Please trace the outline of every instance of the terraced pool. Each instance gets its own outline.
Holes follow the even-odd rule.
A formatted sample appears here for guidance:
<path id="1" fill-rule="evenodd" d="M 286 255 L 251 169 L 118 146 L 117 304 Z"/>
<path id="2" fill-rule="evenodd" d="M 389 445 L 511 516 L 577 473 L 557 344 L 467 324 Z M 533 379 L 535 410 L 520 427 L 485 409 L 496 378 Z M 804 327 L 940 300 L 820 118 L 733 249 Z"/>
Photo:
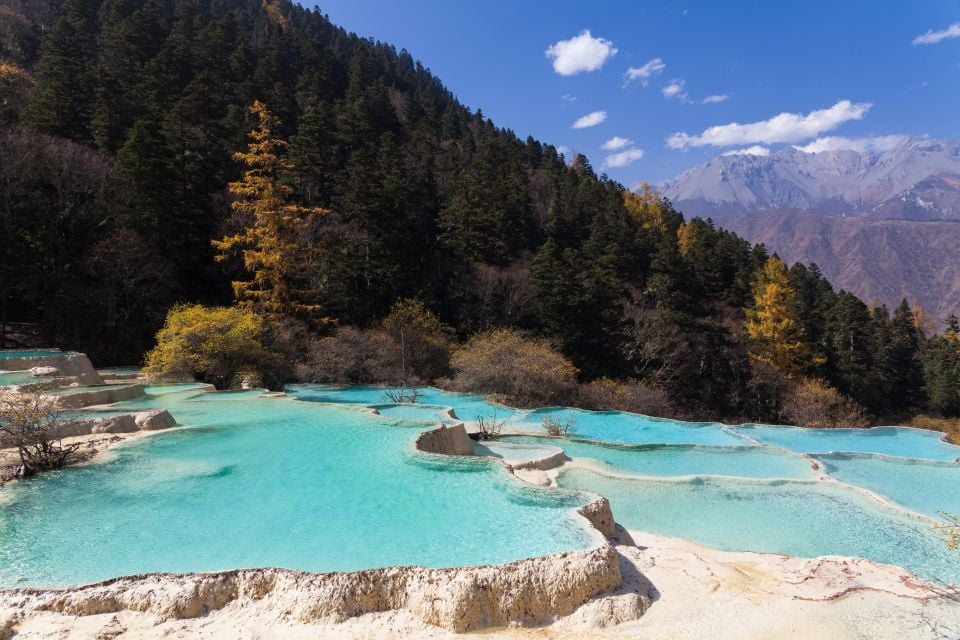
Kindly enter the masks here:
<path id="1" fill-rule="evenodd" d="M 565 408 L 514 410 L 473 395 L 423 388 L 417 405 L 391 403 L 382 388 L 297 385 L 288 390 L 301 403 L 252 391 L 204 393 L 189 385 L 148 387 L 146 397 L 112 406 L 111 411 L 166 407 L 184 427 L 118 449 L 109 461 L 48 475 L 6 487 L 0 495 L 0 586 L 67 584 L 144 571 L 195 571 L 266 565 L 323 571 L 401 564 L 456 566 L 505 561 L 592 545 L 597 536 L 571 511 L 590 499 L 584 490 L 609 497 L 617 521 L 629 528 L 685 538 L 722 549 L 764 551 L 804 556 L 853 555 L 902 566 L 924 577 L 960 582 L 960 554 L 948 551 L 933 526 L 938 512 L 960 513 L 958 447 L 940 441 L 939 434 L 901 428 L 813 430 L 757 425 L 736 426 L 678 422 L 619 412 L 591 412 Z M 476 449 L 487 458 L 438 458 L 415 452 L 411 443 L 425 426 L 449 420 L 447 406 L 466 421 L 496 415 L 513 435 Z M 558 446 L 575 461 L 556 476 L 562 490 L 526 486 L 504 472 L 495 458 L 512 462 L 556 452 Z M 541 422 L 545 416 L 573 420 L 575 439 L 545 438 Z M 361 407 L 377 407 L 380 416 Z"/>
<path id="2" fill-rule="evenodd" d="M 411 444 L 424 425 L 383 418 L 347 407 L 324 406 L 282 398 L 261 398 L 259 392 L 203 393 L 183 391 L 122 403 L 124 409 L 166 408 L 188 428 L 162 433 L 116 450 L 110 461 L 47 474 L 4 488 L 0 505 L 0 586 L 71 584 L 152 571 L 190 572 L 243 567 L 276 566 L 324 572 L 394 565 L 461 566 L 501 562 L 592 546 L 599 535 L 571 511 L 590 500 L 580 493 L 540 489 L 516 481 L 491 460 L 429 456 L 415 452 Z"/>

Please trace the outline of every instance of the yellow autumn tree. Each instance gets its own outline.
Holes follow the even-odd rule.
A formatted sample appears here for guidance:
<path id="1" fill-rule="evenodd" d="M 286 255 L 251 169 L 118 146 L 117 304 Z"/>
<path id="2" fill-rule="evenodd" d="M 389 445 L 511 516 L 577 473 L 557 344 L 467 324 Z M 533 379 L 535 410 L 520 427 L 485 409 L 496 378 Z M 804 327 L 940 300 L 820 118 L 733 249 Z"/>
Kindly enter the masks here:
<path id="1" fill-rule="evenodd" d="M 647 183 L 642 183 L 640 193 L 635 193 L 629 190 L 624 192 L 624 202 L 628 211 L 639 219 L 644 229 L 663 233 L 667 231 L 666 211 L 659 193 Z"/>
<path id="2" fill-rule="evenodd" d="M 249 135 L 248 151 L 234 153 L 234 159 L 244 164 L 246 168 L 242 180 L 228 184 L 234 199 L 231 206 L 243 227 L 240 232 L 212 242 L 219 252 L 218 261 L 240 252 L 250 279 L 233 281 L 234 296 L 240 305 L 262 313 L 299 317 L 313 323 L 324 323 L 321 306 L 316 302 L 320 293 L 311 283 L 310 275 L 321 250 L 313 245 L 309 236 L 319 220 L 331 212 L 323 209 L 301 207 L 290 202 L 292 188 L 280 181 L 281 175 L 294 169 L 294 165 L 280 155 L 288 144 L 274 133 L 280 126 L 279 120 L 271 114 L 265 104 L 256 100 L 249 109 L 258 118 L 258 125 Z"/>
<path id="3" fill-rule="evenodd" d="M 752 358 L 769 365 L 791 376 L 799 374 L 807 364 L 808 350 L 804 339 L 803 330 L 794 312 L 797 293 L 790 284 L 786 265 L 776 256 L 772 256 L 753 278 L 753 306 L 747 309 L 747 332 L 752 344 L 750 354 Z"/>

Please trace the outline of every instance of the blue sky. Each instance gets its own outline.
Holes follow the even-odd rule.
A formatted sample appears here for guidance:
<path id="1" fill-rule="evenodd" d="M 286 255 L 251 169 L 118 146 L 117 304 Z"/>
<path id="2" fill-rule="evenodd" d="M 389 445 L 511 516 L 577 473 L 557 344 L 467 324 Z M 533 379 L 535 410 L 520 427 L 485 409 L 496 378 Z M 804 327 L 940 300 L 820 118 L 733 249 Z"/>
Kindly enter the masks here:
<path id="1" fill-rule="evenodd" d="M 720 153 L 748 149 L 753 153 L 770 153 L 790 144 L 816 149 L 849 147 L 883 149 L 902 135 L 960 138 L 960 0 L 865 0 L 624 2 L 489 0 L 482 2 L 422 0 L 328 0 L 318 5 L 336 23 L 352 31 L 405 48 L 443 81 L 467 106 L 480 109 L 498 125 L 586 155 L 596 169 L 627 185 L 669 178 Z M 589 115 L 583 123 L 593 125 L 573 129 L 575 122 Z"/>

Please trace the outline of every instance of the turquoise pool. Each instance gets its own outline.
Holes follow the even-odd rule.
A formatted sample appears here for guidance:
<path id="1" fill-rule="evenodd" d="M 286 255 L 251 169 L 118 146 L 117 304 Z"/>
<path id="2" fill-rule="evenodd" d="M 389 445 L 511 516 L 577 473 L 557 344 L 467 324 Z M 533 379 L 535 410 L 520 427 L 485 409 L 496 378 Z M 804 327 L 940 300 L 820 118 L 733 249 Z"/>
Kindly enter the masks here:
<path id="1" fill-rule="evenodd" d="M 65 585 L 151 571 L 193 572 L 242 567 L 277 566 L 319 571 L 349 570 L 392 565 L 460 566 L 501 562 L 584 547 L 597 543 L 596 533 L 571 511 L 590 499 L 582 494 L 540 489 L 519 483 L 490 460 L 428 457 L 413 451 L 412 444 L 422 425 L 386 419 L 354 409 L 259 397 L 259 392 L 185 393 L 148 397 L 118 405 L 131 410 L 164 406 L 187 428 L 161 433 L 116 450 L 112 460 L 40 476 L 5 488 L 0 508 L 0 585 Z"/>
<path id="2" fill-rule="evenodd" d="M 762 443 L 804 453 L 857 452 L 937 460 L 954 461 L 960 458 L 960 447 L 942 441 L 940 432 L 898 427 L 876 427 L 869 429 L 808 429 L 786 426 L 744 425 L 732 428 L 734 432 Z"/>
<path id="3" fill-rule="evenodd" d="M 942 512 L 960 515 L 960 464 L 897 458 L 885 458 L 861 454 L 829 454 L 816 456 L 822 463 L 826 472 L 836 479 L 871 490 L 909 509 L 935 517 Z"/>
<path id="4" fill-rule="evenodd" d="M 517 436 L 499 438 L 512 443 L 551 445 L 560 446 L 569 457 L 585 458 L 599 461 L 612 473 L 651 476 L 719 475 L 764 478 L 814 479 L 816 475 L 811 466 L 811 460 L 807 460 L 798 455 L 791 455 L 764 447 L 752 446 L 725 447 L 692 445 L 625 445 L 605 444 L 564 439 Z"/>
<path id="5" fill-rule="evenodd" d="M 8 372 L 0 371 L 0 387 L 7 386 L 15 386 L 41 382 L 44 380 L 35 376 L 29 371 L 12 371 Z"/>
<path id="6" fill-rule="evenodd" d="M 207 386 L 202 383 L 167 383 L 163 384 L 156 384 L 144 385 L 144 393 L 150 395 L 162 395 L 170 393 L 179 393 L 179 392 L 195 390 Z"/>
<path id="7" fill-rule="evenodd" d="M 577 437 L 592 440 L 630 444 L 664 444 L 741 445 L 747 442 L 720 425 L 708 423 L 694 423 L 675 421 L 616 411 L 588 411 L 566 408 L 547 408 L 530 412 L 521 419 L 521 423 L 532 429 L 540 429 L 544 416 L 559 420 L 572 420 Z"/>
<path id="8" fill-rule="evenodd" d="M 958 448 L 940 441 L 939 434 L 901 428 L 809 430 L 786 427 L 679 422 L 620 412 L 595 412 L 564 408 L 517 410 L 488 402 L 481 396 L 421 387 L 420 404 L 394 404 L 376 387 L 291 386 L 288 394 L 301 401 L 264 396 L 261 390 L 203 393 L 192 384 L 149 386 L 145 397 L 112 406 L 102 414 L 166 407 L 183 427 L 120 447 L 109 461 L 54 473 L 5 487 L 0 494 L 0 586 L 69 584 L 150 571 L 197 571 L 256 566 L 280 566 L 317 571 L 346 570 L 397 564 L 456 566 L 497 562 L 590 546 L 598 539 L 571 511 L 588 500 L 585 490 L 610 497 L 616 519 L 629 528 L 685 538 L 722 549 L 774 552 L 802 556 L 853 555 L 902 566 L 926 577 L 960 581 L 960 554 L 947 551 L 930 517 L 942 511 L 960 514 Z M 456 459 L 416 454 L 411 444 L 425 425 L 441 421 L 447 406 L 465 421 L 494 416 L 507 422 L 506 443 L 476 446 L 488 459 Z M 587 466 L 567 468 L 558 477 L 564 491 L 526 486 L 505 473 L 494 458 L 515 461 L 553 452 L 558 445 L 570 457 L 588 459 Z M 577 437 L 559 440 L 538 435 L 543 417 L 573 418 Z M 885 505 L 859 488 L 868 489 L 897 504 Z M 361 407 L 378 407 L 379 417 Z M 822 467 L 813 470 L 809 453 Z"/>
<path id="9" fill-rule="evenodd" d="M 857 556 L 906 568 L 923 577 L 960 582 L 960 554 L 948 551 L 928 521 L 882 505 L 857 491 L 834 483 L 783 481 L 778 482 L 707 478 L 685 481 L 616 478 L 587 469 L 575 468 L 560 473 L 559 484 L 564 487 L 594 491 L 608 497 L 617 521 L 628 528 L 688 539 L 719 549 L 770 552 L 806 557 L 829 555 Z"/>
<path id="10" fill-rule="evenodd" d="M 464 421 L 476 421 L 478 417 L 493 418 L 514 422 L 527 412 L 488 402 L 482 395 L 449 392 L 431 387 L 418 387 L 418 405 L 434 405 L 454 408 L 458 418 Z M 288 386 L 288 394 L 301 400 L 313 402 L 353 404 L 368 406 L 391 404 L 392 400 L 385 394 L 386 388 L 370 386 L 339 387 L 305 384 Z"/>
<path id="11" fill-rule="evenodd" d="M 0 359 L 4 359 L 9 358 L 13 359 L 18 358 L 24 358 L 47 357 L 64 355 L 66 354 L 58 349 L 45 349 L 41 350 L 0 350 Z"/>
<path id="12" fill-rule="evenodd" d="M 447 407 L 435 405 L 411 404 L 392 404 L 390 405 L 374 405 L 374 407 L 380 415 L 396 419 L 422 422 L 429 423 L 451 423 L 456 421 L 449 417 L 446 412 Z"/>

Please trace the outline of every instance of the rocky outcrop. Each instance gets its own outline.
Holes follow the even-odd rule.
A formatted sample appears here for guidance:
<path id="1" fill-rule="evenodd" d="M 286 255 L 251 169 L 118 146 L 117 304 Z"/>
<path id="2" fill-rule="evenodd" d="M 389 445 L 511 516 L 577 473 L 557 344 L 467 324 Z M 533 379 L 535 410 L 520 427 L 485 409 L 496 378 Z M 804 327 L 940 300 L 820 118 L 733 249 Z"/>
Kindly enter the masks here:
<path id="1" fill-rule="evenodd" d="M 474 455 L 474 449 L 473 442 L 468 435 L 462 423 L 450 427 L 442 426 L 436 429 L 421 433 L 417 439 L 415 445 L 418 450 L 428 453 L 448 455 Z"/>
<path id="2" fill-rule="evenodd" d="M 147 411 L 137 412 L 135 415 L 135 421 L 140 431 L 147 431 L 160 430 L 170 428 L 177 426 L 176 420 L 166 409 L 157 409 Z"/>
<path id="3" fill-rule="evenodd" d="M 176 426 L 176 421 L 168 411 L 163 409 L 152 410 L 105 416 L 100 418 L 80 419 L 64 423 L 56 431 L 53 437 L 62 438 L 98 434 L 115 433 L 113 434 L 160 430 Z"/>
<path id="4" fill-rule="evenodd" d="M 57 406 L 64 408 L 81 408 L 95 405 L 110 404 L 129 400 L 144 396 L 144 387 L 138 383 L 131 385 L 104 385 L 84 391 L 52 396 L 56 401 Z"/>
<path id="5" fill-rule="evenodd" d="M 556 448 L 558 451 L 550 451 L 539 457 L 521 461 L 508 463 L 507 466 L 512 470 L 547 470 L 555 468 L 565 463 L 567 458 L 562 449 Z"/>
<path id="6" fill-rule="evenodd" d="M 86 355 L 81 353 L 51 351 L 50 355 L 19 358 L 4 358 L 3 363 L 4 369 L 12 371 L 33 370 L 40 368 L 47 373 L 43 375 L 55 375 L 63 377 L 75 378 L 80 385 L 96 385 L 103 384 L 103 381 Z"/>
<path id="7" fill-rule="evenodd" d="M 493 626 L 542 624 L 571 613 L 599 594 L 616 589 L 621 583 L 620 558 L 614 547 L 606 544 L 588 551 L 558 554 L 500 565 L 467 568 L 431 569 L 420 567 L 393 567 L 346 573 L 314 574 L 281 569 L 257 569 L 186 575 L 152 574 L 122 578 L 70 590 L 11 590 L 0 593 L 0 606 L 21 611 L 46 611 L 79 616 L 118 612 L 124 610 L 148 613 L 163 619 L 195 618 L 234 603 L 269 602 L 269 610 L 276 612 L 278 620 L 341 622 L 364 614 L 400 610 L 407 611 L 428 624 L 459 632 Z"/>
<path id="8" fill-rule="evenodd" d="M 604 496 L 599 498 L 588 504 L 578 509 L 577 512 L 584 517 L 599 531 L 605 536 L 609 538 L 614 535 L 616 529 L 616 525 L 609 502 Z"/>

